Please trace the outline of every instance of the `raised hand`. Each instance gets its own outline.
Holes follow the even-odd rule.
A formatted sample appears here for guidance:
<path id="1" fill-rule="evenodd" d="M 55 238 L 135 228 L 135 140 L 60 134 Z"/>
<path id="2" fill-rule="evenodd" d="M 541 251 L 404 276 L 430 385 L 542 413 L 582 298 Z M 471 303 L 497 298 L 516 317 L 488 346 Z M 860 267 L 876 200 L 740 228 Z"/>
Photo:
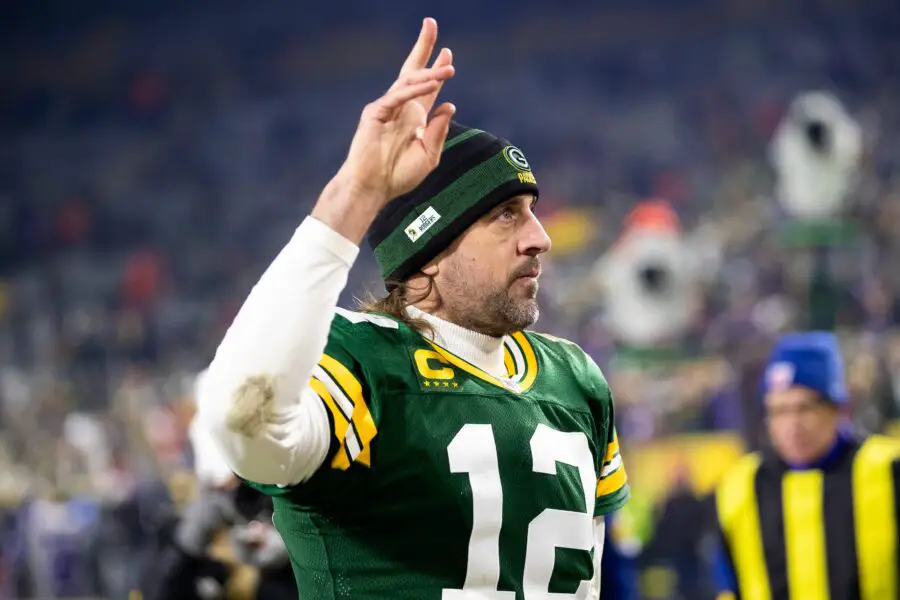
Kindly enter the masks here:
<path id="1" fill-rule="evenodd" d="M 443 83 L 455 74 L 451 51 L 446 48 L 440 51 L 432 66 L 427 66 L 437 39 L 437 22 L 429 17 L 424 22 L 417 42 L 401 68 L 398 78 L 383 96 L 365 107 L 346 160 L 341 169 L 341 174 L 367 196 L 384 205 L 392 199 L 413 189 L 437 166 L 455 107 L 447 102 L 434 109 L 434 105 Z"/>

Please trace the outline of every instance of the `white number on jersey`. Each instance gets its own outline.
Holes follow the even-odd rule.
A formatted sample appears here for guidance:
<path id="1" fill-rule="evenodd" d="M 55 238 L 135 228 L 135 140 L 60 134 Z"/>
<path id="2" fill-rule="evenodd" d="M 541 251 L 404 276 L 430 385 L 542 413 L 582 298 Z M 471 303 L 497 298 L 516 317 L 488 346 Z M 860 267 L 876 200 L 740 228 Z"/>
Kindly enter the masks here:
<path id="1" fill-rule="evenodd" d="M 555 475 L 557 462 L 577 467 L 582 484 L 587 513 L 545 508 L 528 526 L 525 566 L 522 580 L 525 600 L 587 599 L 591 593 L 591 581 L 584 580 L 574 595 L 549 593 L 549 585 L 554 568 L 556 547 L 590 550 L 594 547 L 593 510 L 595 502 L 595 472 L 587 438 L 582 432 L 564 433 L 540 424 L 531 439 L 530 444 L 535 472 Z M 466 579 L 462 589 L 443 589 L 442 600 L 514 600 L 515 592 L 498 591 L 500 572 L 499 536 L 502 524 L 502 510 L 503 498 L 496 444 L 490 424 L 466 424 L 457 434 L 447 448 L 452 473 L 468 473 L 473 499 L 473 525 L 468 551 Z"/>

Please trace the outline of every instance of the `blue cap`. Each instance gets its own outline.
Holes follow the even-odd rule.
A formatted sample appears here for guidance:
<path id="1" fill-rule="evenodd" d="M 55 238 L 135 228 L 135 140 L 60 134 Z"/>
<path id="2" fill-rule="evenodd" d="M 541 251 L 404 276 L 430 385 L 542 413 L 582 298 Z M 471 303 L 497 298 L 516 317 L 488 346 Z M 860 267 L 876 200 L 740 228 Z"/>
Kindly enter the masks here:
<path id="1" fill-rule="evenodd" d="M 837 338 L 833 333 L 821 331 L 784 334 L 777 342 L 772 352 L 764 375 L 763 394 L 786 389 L 796 386 L 801 386 L 817 392 L 825 399 L 837 404 L 847 403 L 847 393 L 844 375 L 844 365 Z"/>

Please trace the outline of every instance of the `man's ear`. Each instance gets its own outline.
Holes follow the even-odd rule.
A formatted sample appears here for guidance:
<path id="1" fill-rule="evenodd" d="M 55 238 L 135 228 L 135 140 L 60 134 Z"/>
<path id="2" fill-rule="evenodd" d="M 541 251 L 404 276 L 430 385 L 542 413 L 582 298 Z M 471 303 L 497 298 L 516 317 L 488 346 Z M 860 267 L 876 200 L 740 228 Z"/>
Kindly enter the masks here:
<path id="1" fill-rule="evenodd" d="M 433 278 L 439 273 L 438 260 L 436 259 L 430 262 L 419 270 L 424 274 L 428 276 Z"/>
<path id="2" fill-rule="evenodd" d="M 838 405 L 832 403 L 828 403 L 834 406 L 836 411 L 841 419 L 849 421 L 852 421 L 853 417 L 853 412 L 852 408 L 849 403 Z"/>

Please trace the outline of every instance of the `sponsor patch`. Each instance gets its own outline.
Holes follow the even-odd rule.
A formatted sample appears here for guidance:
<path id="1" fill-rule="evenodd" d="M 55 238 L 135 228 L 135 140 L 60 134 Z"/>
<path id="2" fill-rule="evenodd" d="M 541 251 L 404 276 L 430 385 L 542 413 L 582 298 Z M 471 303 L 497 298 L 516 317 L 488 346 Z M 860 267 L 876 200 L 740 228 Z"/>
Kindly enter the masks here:
<path id="1" fill-rule="evenodd" d="M 429 207 L 405 228 L 405 232 L 411 241 L 415 242 L 435 224 L 440 219 L 440 215 L 433 207 Z"/>

